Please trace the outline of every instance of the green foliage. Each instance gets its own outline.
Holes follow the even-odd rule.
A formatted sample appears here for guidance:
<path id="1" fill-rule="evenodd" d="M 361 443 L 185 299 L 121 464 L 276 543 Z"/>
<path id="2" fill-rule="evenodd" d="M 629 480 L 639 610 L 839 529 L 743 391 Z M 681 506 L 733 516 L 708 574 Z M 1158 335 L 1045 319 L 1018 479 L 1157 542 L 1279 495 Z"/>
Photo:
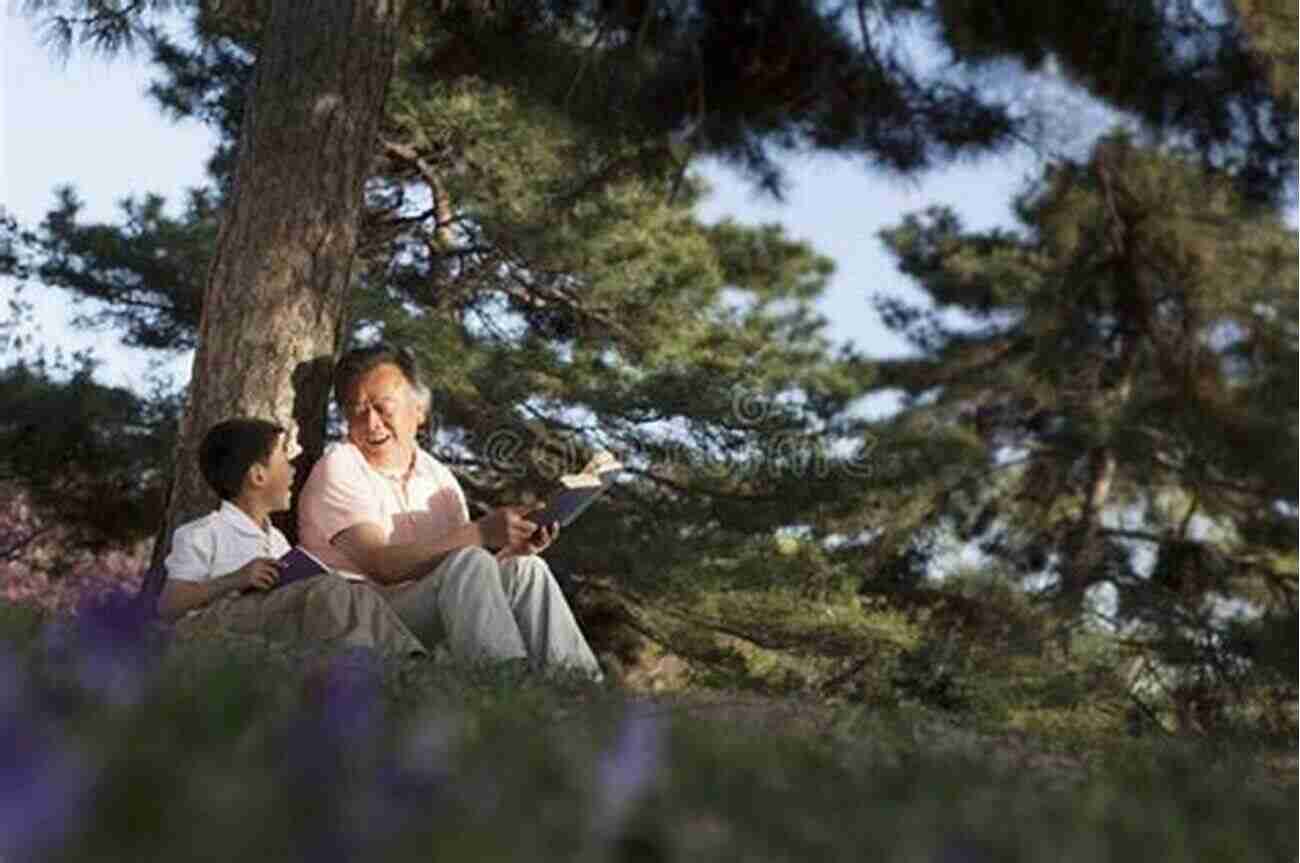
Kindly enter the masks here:
<path id="1" fill-rule="evenodd" d="M 893 529 L 906 538 L 908 523 L 952 532 L 1033 584 L 1049 586 L 1067 619 L 1082 620 L 1088 590 L 1107 584 L 1114 602 L 1090 610 L 1170 665 L 1159 686 L 1170 701 L 1205 703 L 1207 686 L 1223 715 L 1279 686 L 1294 693 L 1292 675 L 1241 642 L 1226 639 L 1228 608 L 1240 604 L 1247 619 L 1295 619 L 1296 395 L 1296 236 L 1275 213 L 1244 203 L 1231 179 L 1201 169 L 1179 154 L 1145 150 L 1118 136 L 1100 142 L 1087 163 L 1054 165 L 1018 202 L 1023 231 L 964 232 L 953 214 L 936 210 L 885 233 L 886 243 L 934 302 L 930 309 L 882 298 L 887 323 L 911 339 L 921 355 L 881 364 L 880 383 L 907 391 L 910 405 L 892 424 L 925 423 L 971 445 L 949 455 L 936 451 L 928 467 L 951 481 L 915 491 L 917 519 Z"/>
<path id="2" fill-rule="evenodd" d="M 27 272 L 24 260 L 20 257 L 24 234 L 17 222 L 4 208 L 0 206 L 0 275 L 20 280 L 26 278 Z M 0 328 L 0 337 L 5 337 L 6 326 Z"/>
<path id="3" fill-rule="evenodd" d="M 489 15 L 474 3 L 452 4 L 446 13 L 431 17 L 430 38 L 416 42 L 415 63 L 440 74 L 471 75 L 518 90 L 530 99 L 571 116 L 597 136 L 626 137 L 639 142 L 658 159 L 680 160 L 694 153 L 709 153 L 739 166 L 770 190 L 779 192 L 783 176 L 773 152 L 814 149 L 858 155 L 877 165 L 906 171 L 926 167 L 965 151 L 976 151 L 1005 144 L 1014 124 L 1004 106 L 971 88 L 918 68 L 892 38 L 914 24 L 916 5 L 890 2 L 861 8 L 851 16 L 847 7 L 816 2 L 737 4 L 723 0 L 693 4 L 660 3 L 576 5 L 524 0 L 502 4 Z"/>
<path id="4" fill-rule="evenodd" d="M 849 407 L 872 373 L 868 362 L 849 352 L 833 356 L 813 307 L 831 273 L 831 262 L 775 228 L 700 225 L 690 211 L 703 189 L 674 162 L 656 158 L 632 134 L 599 133 L 526 90 L 445 69 L 430 79 L 417 38 L 392 88 L 360 243 L 351 313 L 353 338 L 384 335 L 416 347 L 434 387 L 438 428 L 429 445 L 457 470 L 476 501 L 485 505 L 541 497 L 561 472 L 577 470 L 595 445 L 613 449 L 635 472 L 605 506 L 583 518 L 582 543 L 557 546 L 556 567 L 666 586 L 697 562 L 732 557 L 794 521 L 822 536 L 853 516 L 866 490 L 855 470 L 862 441 Z M 199 294 L 215 234 L 213 203 L 197 192 L 181 219 L 167 217 L 156 199 L 125 205 L 126 227 L 78 224 L 76 201 L 68 194 L 46 221 L 36 250 L 43 279 L 104 301 L 96 322 L 119 324 L 132 344 L 184 347 L 194 339 Z M 203 18 L 200 44 L 191 52 L 160 40 L 155 55 L 169 77 L 154 90 L 168 110 L 190 112 L 218 124 L 232 147 L 240 109 L 231 91 L 247 72 L 246 34 Z"/>
<path id="5" fill-rule="evenodd" d="M 1052 59 L 1075 85 L 1162 133 L 1190 141 L 1214 164 L 1235 166 L 1254 197 L 1270 198 L 1294 176 L 1296 131 L 1294 87 L 1295 13 L 1273 0 L 1231 0 L 1193 5 L 1172 0 L 1145 0 L 1118 8 L 1109 2 L 975 3 L 959 0 L 924 4 L 906 0 L 856 4 L 810 0 L 782 3 L 697 2 L 577 3 L 566 0 L 411 4 L 404 27 L 398 79 L 423 85 L 472 78 L 498 85 L 581 125 L 589 136 L 609 142 L 634 142 L 639 157 L 661 171 L 705 152 L 745 169 L 770 191 L 779 192 L 783 176 L 774 154 L 812 149 L 855 155 L 884 168 L 911 171 L 1009 144 L 1041 118 L 973 83 L 983 65 L 1011 58 L 1032 70 Z M 255 55 L 261 21 L 256 3 L 199 4 L 192 11 L 200 35 L 208 40 L 203 62 L 184 55 L 156 23 L 172 3 L 107 4 L 96 0 L 28 0 L 28 11 L 42 21 L 52 42 L 66 51 L 76 41 L 112 53 L 141 41 L 181 75 L 156 90 L 167 110 L 237 125 L 240 111 L 203 81 L 200 69 L 215 70 L 227 92 L 246 77 L 246 58 Z M 917 59 L 917 32 L 934 34 L 927 52 L 951 63 Z M 213 164 L 229 169 L 227 147 Z"/>
<path id="6" fill-rule="evenodd" d="M 849 540 L 839 557 L 860 549 L 866 531 L 876 534 L 871 554 L 885 566 L 933 516 L 926 500 L 945 495 L 984 458 L 982 441 L 959 429 L 882 425 L 871 436 L 848 409 L 874 379 L 872 365 L 854 354 L 831 355 L 813 308 L 831 264 L 774 229 L 699 225 L 689 213 L 701 190 L 688 171 L 690 156 L 708 152 L 746 167 L 772 190 L 780 186 L 774 150 L 805 147 L 858 153 L 879 164 L 907 170 L 1006 140 L 1017 124 L 998 101 L 958 79 L 913 68 L 900 35 L 917 23 L 938 23 L 943 43 L 963 63 L 1017 55 L 1033 65 L 1055 52 L 1079 83 L 1120 107 L 1136 108 L 1152 128 L 1176 128 L 1201 150 L 1225 147 L 1243 124 L 1219 122 L 1239 105 L 1272 105 L 1256 91 L 1243 32 L 1194 26 L 1158 3 L 1100 19 L 1134 38 L 1106 41 L 1107 56 L 1083 56 L 1062 22 L 1094 15 L 1079 6 L 1063 17 L 1046 8 L 1005 16 L 956 4 L 884 3 L 856 9 L 817 3 L 677 6 L 523 2 L 412 7 L 367 192 L 353 302 L 353 334 L 382 334 L 418 345 L 439 394 L 439 450 L 486 505 L 544 494 L 557 473 L 578 466 L 592 446 L 610 446 L 635 467 L 635 479 L 581 527 L 589 538 L 580 560 L 557 548 L 561 567 L 617 575 L 645 586 L 693 567 L 790 581 L 749 551 L 783 528 Z M 192 341 L 221 192 L 193 194 L 185 214 L 172 220 L 155 197 L 125 204 L 125 226 L 78 225 L 76 200 L 66 192 L 37 241 L 41 279 L 107 302 L 92 320 L 122 326 L 130 343 L 183 348 Z M 219 191 L 227 187 L 257 48 L 257 16 L 242 8 L 196 10 L 194 44 L 180 45 L 130 10 L 72 3 L 37 5 L 65 34 L 143 35 L 163 76 L 151 90 L 165 111 L 212 123 L 223 139 L 211 166 Z M 1018 281 L 1034 274 L 996 234 L 979 251 L 948 259 L 968 307 L 1005 308 Z M 793 580 L 837 581 L 841 566 L 795 565 Z M 1190 67 L 1231 95 L 1206 107 L 1203 82 L 1183 85 Z M 1161 73 L 1140 88 L 1132 69 L 1154 60 Z M 931 471 L 961 452 L 962 471 Z M 1283 177 L 1287 166 L 1273 159 L 1270 177 Z"/>
<path id="7" fill-rule="evenodd" d="M 630 477 L 552 550 L 555 568 L 668 595 L 629 614 L 639 632 L 693 663 L 694 681 L 769 693 L 821 693 L 878 710 L 922 711 L 985 727 L 1049 734 L 1078 750 L 1133 729 L 1293 731 L 1295 594 L 1296 238 L 1265 205 L 1285 199 L 1294 177 L 1293 26 L 1269 3 L 827 3 L 580 3 L 528 1 L 412 5 L 373 161 L 354 272 L 349 339 L 381 335 L 415 346 L 431 376 L 439 424 L 429 441 L 482 505 L 536 498 L 601 445 L 631 465 Z M 1017 114 L 964 73 L 1009 58 L 1035 69 L 1052 61 L 1074 82 L 1182 149 L 1145 149 L 1119 137 L 1105 140 L 1084 164 L 1056 164 L 1019 200 L 1020 231 L 969 232 L 946 210 L 909 218 L 884 238 L 935 308 L 882 301 L 885 321 L 912 340 L 916 355 L 879 364 L 828 343 L 815 308 L 832 263 L 776 227 L 702 226 L 691 209 L 707 191 L 688 168 L 698 154 L 724 158 L 779 193 L 779 154 L 818 148 L 906 172 L 1005 144 L 1039 118 Z M 166 4 L 37 3 L 59 34 L 112 49 L 141 36 L 163 76 L 150 91 L 169 115 L 198 118 L 220 130 L 211 190 L 193 192 L 179 217 L 154 196 L 124 203 L 122 225 L 85 225 L 68 190 L 36 233 L 0 222 L 0 270 L 100 301 L 82 322 L 120 328 L 129 344 L 171 350 L 192 345 L 221 202 L 229 191 L 260 32 L 256 4 L 198 4 L 193 44 L 177 44 L 140 16 Z M 897 835 L 896 855 L 1043 853 L 1046 833 L 960 834 L 988 801 L 936 806 L 925 781 L 957 801 L 958 787 L 939 765 L 876 785 L 783 741 L 779 758 L 737 743 L 734 769 L 706 760 L 727 738 L 702 730 L 672 780 L 703 821 L 659 798 L 627 847 L 758 855 L 765 844 L 804 859 L 826 834 L 848 849 Z M 265 781 L 296 693 L 254 682 L 257 662 L 294 675 L 273 657 L 208 670 L 197 655 L 194 688 L 155 710 L 201 735 L 155 745 L 145 732 L 97 741 L 124 807 L 90 828 L 94 843 L 133 859 L 156 836 L 236 853 L 240 835 L 294 857 L 297 821 L 273 820 L 302 788 Z M 176 403 L 95 387 L 87 366 L 63 383 L 39 367 L 6 371 L 8 470 L 69 521 L 122 537 L 152 525 Z M 453 769 L 497 794 L 492 776 L 513 758 L 526 767 L 489 820 L 461 800 L 443 810 L 455 831 L 430 818 L 393 841 L 480 857 L 516 848 L 484 825 L 522 814 L 543 785 L 574 804 L 519 835 L 569 860 L 581 782 L 590 778 L 554 740 L 529 748 L 509 711 L 541 724 L 553 717 L 550 693 L 500 676 L 468 686 L 422 669 L 385 670 L 385 699 L 394 716 L 453 704 L 474 728 Z M 988 800 L 1055 825 L 1095 860 L 1099 828 L 1120 858 L 1145 841 L 1142 800 L 1105 788 L 1073 817 L 994 780 Z M 1223 835 L 1170 803 L 1168 857 L 1247 840 L 1230 820 Z M 790 801 L 780 778 L 804 772 L 877 804 L 878 824 L 817 797 Z M 1053 583 L 1072 627 L 1084 610 L 1107 612 L 1115 629 L 1050 629 L 1025 588 Z M 975 542 L 999 577 L 931 583 L 947 553 Z M 139 794 L 180 750 L 195 753 L 197 778 L 170 778 L 174 811 Z M 871 388 L 905 392 L 901 414 L 869 424 L 851 409 Z M 406 738 L 398 722 L 350 766 L 373 774 Z M 929 53 L 957 61 L 936 72 L 910 59 L 919 31 L 937 33 Z M 877 830 L 872 839 L 816 820 L 823 811 Z M 1135 656 L 1155 659 L 1136 686 L 1117 670 Z M 794 814 L 756 824 L 730 802 Z M 128 838 L 115 833 L 128 811 L 155 828 Z M 1113 586 L 1115 608 L 1088 608 L 1090 587 Z M 338 802 L 312 795 L 306 823 Z M 220 792 L 247 784 L 249 811 Z M 1235 602 L 1250 612 L 1237 622 L 1216 613 Z M 220 736 L 230 727 L 257 727 L 239 742 Z M 908 817 L 931 833 L 890 832 Z"/>
<path id="8" fill-rule="evenodd" d="M 1300 30 L 1299 13 L 1294 5 L 1284 0 L 1234 0 L 1234 7 L 1242 28 L 1249 36 L 1252 49 L 1262 58 L 1274 89 L 1294 103 L 1297 97 L 1297 84 L 1299 78 L 1297 35 Z"/>
<path id="9" fill-rule="evenodd" d="M 165 215 L 163 198 L 149 194 L 141 202 L 130 198 L 121 203 L 122 225 L 80 224 L 77 217 L 83 205 L 69 187 L 57 190 L 58 206 L 47 215 L 34 251 L 40 261 L 34 275 L 47 285 L 65 288 L 80 305 L 89 300 L 93 310 L 73 322 L 84 327 L 119 331 L 124 344 L 133 347 L 173 350 L 194 348 L 204 284 L 216 238 L 217 214 L 206 192 L 192 191 L 187 208 L 179 220 Z"/>
<path id="10" fill-rule="evenodd" d="M 1279 14 L 1275 4 L 1231 1 L 1193 4 L 1172 0 L 1135 0 L 1129 3 L 1091 2 L 1040 3 L 1029 0 L 944 0 L 936 5 L 944 37 L 958 59 L 976 64 L 1010 58 L 1037 69 L 1051 61 L 1064 75 L 1118 110 L 1134 115 L 1166 140 L 1190 143 L 1208 162 L 1229 173 L 1251 199 L 1265 201 L 1292 200 L 1296 149 L 1296 106 L 1294 86 L 1277 85 L 1295 59 L 1295 11 Z"/>
<path id="11" fill-rule="evenodd" d="M 25 650 L 32 646 L 40 634 L 44 625 L 46 614 L 40 607 L 32 605 L 6 602 L 0 606 L 0 641 L 10 649 Z"/>
<path id="12" fill-rule="evenodd" d="M 149 399 L 120 388 L 106 387 L 93 381 L 94 362 L 85 356 L 75 358 L 71 373 L 59 360 L 19 363 L 0 371 L 0 400 L 7 408 L 0 420 L 0 480 L 26 490 L 37 513 L 72 532 L 64 540 L 82 547 L 127 543 L 149 537 L 161 519 L 167 467 L 158 454 L 171 451 L 177 407 L 175 397 L 157 393 Z"/>

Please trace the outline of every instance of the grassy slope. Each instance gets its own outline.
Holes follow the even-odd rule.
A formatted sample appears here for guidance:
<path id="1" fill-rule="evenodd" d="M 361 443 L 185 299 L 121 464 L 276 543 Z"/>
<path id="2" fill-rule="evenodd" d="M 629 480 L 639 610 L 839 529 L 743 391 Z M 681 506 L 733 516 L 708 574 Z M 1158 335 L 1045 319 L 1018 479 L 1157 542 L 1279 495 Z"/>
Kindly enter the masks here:
<path id="1" fill-rule="evenodd" d="M 504 671 L 465 671 L 429 663 L 378 663 L 364 656 L 288 651 L 245 642 L 173 644 L 161 655 L 99 631 L 41 625 L 10 607 L 1 615 L 0 696 L 8 763 L 2 859 L 133 860 L 163 859 L 604 860 L 1295 860 L 1297 853 L 1295 771 L 1284 782 L 1222 752 L 1138 740 L 1063 746 L 1010 729 L 994 734 L 954 713 L 910 704 L 703 690 L 652 696 Z"/>

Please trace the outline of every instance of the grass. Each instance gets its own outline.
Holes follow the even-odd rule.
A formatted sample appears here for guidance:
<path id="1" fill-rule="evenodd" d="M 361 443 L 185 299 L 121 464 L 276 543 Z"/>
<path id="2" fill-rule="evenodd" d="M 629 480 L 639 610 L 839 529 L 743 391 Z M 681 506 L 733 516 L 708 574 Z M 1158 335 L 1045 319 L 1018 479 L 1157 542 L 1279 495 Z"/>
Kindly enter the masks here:
<path id="1" fill-rule="evenodd" d="M 1028 737 L 992 736 L 930 709 L 711 690 L 650 697 L 514 669 L 464 669 L 420 661 L 382 662 L 369 655 L 285 649 L 248 641 L 175 643 L 160 653 L 4 608 L 0 620 L 0 712 L 6 777 L 0 793 L 0 860 L 225 860 L 858 861 L 1292 861 L 1297 858 L 1296 777 L 1279 781 L 1250 761 L 1166 741 L 1120 740 L 1083 758 L 1060 759 Z"/>

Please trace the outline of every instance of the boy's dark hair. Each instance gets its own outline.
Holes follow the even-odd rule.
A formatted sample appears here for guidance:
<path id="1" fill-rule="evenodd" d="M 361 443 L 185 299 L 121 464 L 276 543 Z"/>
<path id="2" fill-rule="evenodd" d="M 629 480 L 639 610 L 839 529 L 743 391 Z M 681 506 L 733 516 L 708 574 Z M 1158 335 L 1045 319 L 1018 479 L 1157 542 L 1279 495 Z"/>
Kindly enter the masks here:
<path id="1" fill-rule="evenodd" d="M 249 469 L 256 463 L 265 463 L 273 453 L 276 442 L 286 429 L 268 420 L 240 417 L 219 422 L 206 432 L 199 449 L 199 463 L 201 472 L 207 482 L 223 500 L 233 500 L 240 492 Z"/>
<path id="2" fill-rule="evenodd" d="M 389 364 L 397 366 L 416 394 L 427 402 L 428 390 L 422 382 L 413 352 L 409 348 L 395 346 L 385 341 L 371 345 L 355 348 L 345 353 L 339 360 L 335 368 L 333 379 L 334 398 L 340 409 L 346 410 L 346 400 L 354 384 L 359 378 L 380 365 Z"/>

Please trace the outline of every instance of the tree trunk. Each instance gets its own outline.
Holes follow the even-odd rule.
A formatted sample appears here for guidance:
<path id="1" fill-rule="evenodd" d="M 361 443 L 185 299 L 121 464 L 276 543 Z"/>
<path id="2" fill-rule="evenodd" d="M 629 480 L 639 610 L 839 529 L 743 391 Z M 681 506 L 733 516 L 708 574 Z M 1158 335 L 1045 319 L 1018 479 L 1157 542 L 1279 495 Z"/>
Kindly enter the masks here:
<path id="1" fill-rule="evenodd" d="M 1117 416 L 1122 414 L 1131 398 L 1143 341 L 1151 338 L 1151 302 L 1142 280 L 1142 270 L 1145 265 L 1130 237 L 1130 220 L 1119 206 L 1107 154 L 1099 154 L 1094 170 L 1106 204 L 1105 226 L 1110 236 L 1116 281 L 1123 289 L 1115 311 L 1128 327 L 1130 334 L 1123 337 L 1115 372 L 1115 381 L 1110 388 L 1092 393 L 1094 412 Z M 1109 502 L 1109 494 L 1118 467 L 1117 452 L 1108 440 L 1090 449 L 1087 455 L 1087 485 L 1082 510 L 1066 544 L 1062 574 L 1061 605 L 1069 619 L 1077 619 L 1081 612 L 1085 591 L 1099 581 L 1103 550 L 1100 546 L 1101 517 Z"/>
<path id="2" fill-rule="evenodd" d="M 297 469 L 300 483 L 322 450 L 331 371 L 345 329 L 344 318 L 363 192 L 396 53 L 399 21 L 404 0 L 272 0 L 266 14 L 235 175 L 206 288 L 187 404 L 182 418 L 167 512 L 153 552 L 155 565 L 166 556 L 174 527 L 212 508 L 217 501 L 198 471 L 197 450 L 205 431 L 216 422 L 239 414 L 271 419 L 297 431 L 304 452 Z"/>

